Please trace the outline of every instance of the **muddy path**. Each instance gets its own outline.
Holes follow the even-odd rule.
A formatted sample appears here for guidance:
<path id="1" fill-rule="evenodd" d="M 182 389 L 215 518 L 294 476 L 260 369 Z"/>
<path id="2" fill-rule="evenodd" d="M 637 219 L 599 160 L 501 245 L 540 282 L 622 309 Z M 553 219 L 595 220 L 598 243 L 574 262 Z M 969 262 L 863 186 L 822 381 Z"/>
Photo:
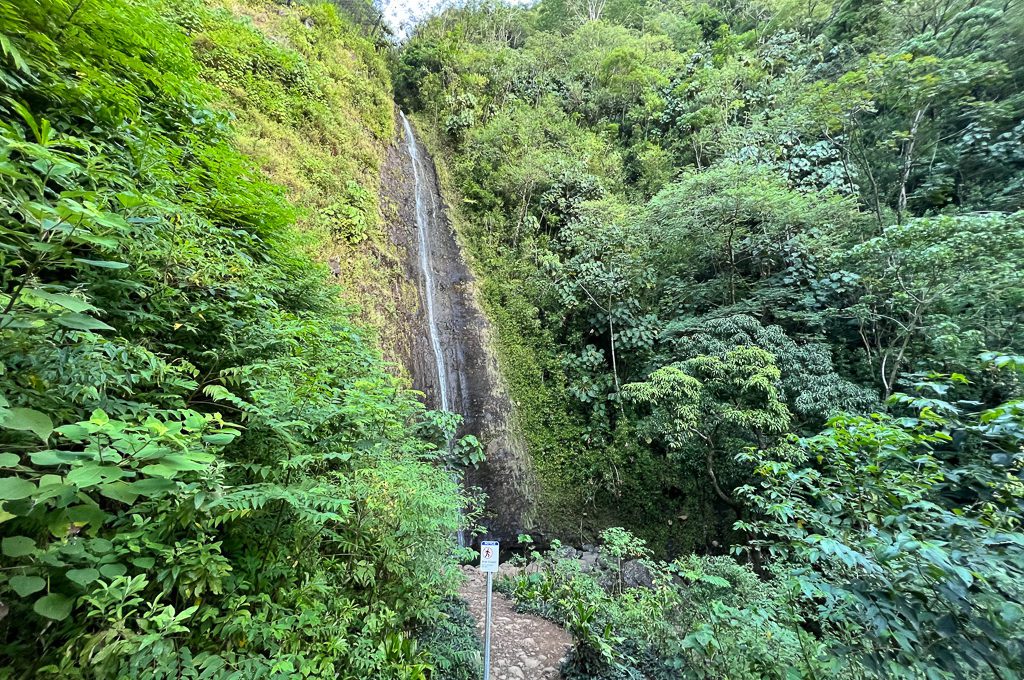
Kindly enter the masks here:
<path id="1" fill-rule="evenodd" d="M 561 677 L 560 666 L 572 644 L 572 637 L 564 630 L 548 620 L 528 614 L 517 612 L 512 601 L 495 591 L 492 601 L 492 620 L 491 677 L 495 680 L 553 680 Z M 478 633 L 483 637 L 486 581 L 485 575 L 474 566 L 467 566 L 462 569 L 468 578 L 459 591 L 477 622 Z"/>

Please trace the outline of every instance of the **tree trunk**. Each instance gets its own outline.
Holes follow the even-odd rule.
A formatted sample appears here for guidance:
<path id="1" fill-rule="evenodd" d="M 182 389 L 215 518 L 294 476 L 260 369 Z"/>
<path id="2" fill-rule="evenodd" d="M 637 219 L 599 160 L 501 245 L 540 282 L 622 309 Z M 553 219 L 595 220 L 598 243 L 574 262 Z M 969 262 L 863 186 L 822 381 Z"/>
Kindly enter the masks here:
<path id="1" fill-rule="evenodd" d="M 910 130 L 909 136 L 904 145 L 903 161 L 901 173 L 897 211 L 897 224 L 902 224 L 904 214 L 907 204 L 907 186 L 913 164 L 913 158 L 919 126 L 930 104 L 929 100 L 915 113 Z"/>

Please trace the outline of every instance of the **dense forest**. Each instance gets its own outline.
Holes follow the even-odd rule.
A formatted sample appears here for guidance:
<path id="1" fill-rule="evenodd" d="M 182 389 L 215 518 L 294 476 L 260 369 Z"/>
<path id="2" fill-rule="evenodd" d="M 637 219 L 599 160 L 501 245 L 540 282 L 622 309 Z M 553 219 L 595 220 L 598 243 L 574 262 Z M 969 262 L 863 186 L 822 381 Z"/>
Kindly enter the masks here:
<path id="1" fill-rule="evenodd" d="M 1020 3 L 999 1 L 544 0 L 527 9 L 493 4 L 450 8 L 417 26 L 397 57 L 396 96 L 435 134 L 463 240 L 474 261 L 489 312 L 499 327 L 503 364 L 543 485 L 539 530 L 578 546 L 606 528 L 603 550 L 611 565 L 625 558 L 679 558 L 655 570 L 663 589 L 611 591 L 551 552 L 549 572 L 520 580 L 512 590 L 522 603 L 569 625 L 577 641 L 571 677 L 1022 677 L 1021 372 L 1024 311 L 1024 16 Z"/>
<path id="2" fill-rule="evenodd" d="M 345 256 L 344 284 L 373 291 L 380 166 L 394 123 L 387 65 L 372 43 L 327 5 L 287 12 L 270 3 L 209 5 L 197 0 L 0 2 L 3 59 L 0 138 L 0 429 L 2 568 L 0 572 L 0 678 L 424 678 L 429 668 L 473 667 L 477 647 L 454 595 L 452 535 L 460 524 L 461 493 L 440 462 L 446 420 L 428 411 L 382 361 L 372 333 L 314 257 Z"/>
<path id="3" fill-rule="evenodd" d="M 433 154 L 450 220 L 491 324 L 500 368 L 539 482 L 536 521 L 519 536 L 522 568 L 498 585 L 523 610 L 564 625 L 575 641 L 560 670 L 566 679 L 1024 678 L 1024 6 L 1014 0 L 546 0 L 526 4 L 448 3 L 400 39 L 384 27 L 375 3 L 254 0 L 0 0 L 0 678 L 354 678 L 467 680 L 480 677 L 480 643 L 458 591 L 460 564 L 474 557 L 455 537 L 479 523 L 481 494 L 460 484 L 460 468 L 480 461 L 481 446 L 455 415 L 429 410 L 397 359 L 407 310 L 417 305 L 386 226 L 396 217 L 383 188 L 387 152 L 402 136 L 395 103 L 407 112 Z"/>

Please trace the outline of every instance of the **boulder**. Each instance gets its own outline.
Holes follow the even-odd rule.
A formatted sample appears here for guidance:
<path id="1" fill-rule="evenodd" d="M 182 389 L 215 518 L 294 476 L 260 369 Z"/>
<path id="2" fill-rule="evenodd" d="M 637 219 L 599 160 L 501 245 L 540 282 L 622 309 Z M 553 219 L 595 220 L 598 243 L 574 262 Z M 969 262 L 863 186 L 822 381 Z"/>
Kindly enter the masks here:
<path id="1" fill-rule="evenodd" d="M 585 551 L 580 553 L 579 558 L 581 562 L 581 572 L 586 573 L 592 572 L 597 570 L 599 565 L 599 556 L 597 552 Z"/>
<path id="2" fill-rule="evenodd" d="M 564 559 L 579 559 L 582 555 L 581 551 L 577 550 L 570 546 L 563 546 L 559 552 L 559 556 Z"/>
<path id="3" fill-rule="evenodd" d="M 632 588 L 636 587 L 649 588 L 654 588 L 654 576 L 648 566 L 639 560 L 630 560 L 623 563 L 621 577 L 624 588 Z"/>

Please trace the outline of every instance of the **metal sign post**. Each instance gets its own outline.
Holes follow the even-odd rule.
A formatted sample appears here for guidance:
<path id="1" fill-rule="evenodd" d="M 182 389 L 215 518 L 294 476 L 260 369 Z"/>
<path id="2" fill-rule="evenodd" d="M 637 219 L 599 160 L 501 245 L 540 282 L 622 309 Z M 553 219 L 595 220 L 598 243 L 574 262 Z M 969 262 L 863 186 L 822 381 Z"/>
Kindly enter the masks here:
<path id="1" fill-rule="evenodd" d="M 487 571 L 486 578 L 486 603 L 485 626 L 484 653 L 484 671 L 483 676 L 484 680 L 489 680 L 490 676 L 490 645 L 492 609 L 492 586 L 493 574 Z"/>
<path id="2" fill-rule="evenodd" d="M 485 623 L 484 644 L 484 667 L 483 676 L 484 680 L 490 680 L 490 645 L 492 618 L 492 592 L 493 574 L 499 571 L 499 543 L 495 541 L 482 541 L 480 553 L 481 557 L 480 568 L 486 575 Z"/>

